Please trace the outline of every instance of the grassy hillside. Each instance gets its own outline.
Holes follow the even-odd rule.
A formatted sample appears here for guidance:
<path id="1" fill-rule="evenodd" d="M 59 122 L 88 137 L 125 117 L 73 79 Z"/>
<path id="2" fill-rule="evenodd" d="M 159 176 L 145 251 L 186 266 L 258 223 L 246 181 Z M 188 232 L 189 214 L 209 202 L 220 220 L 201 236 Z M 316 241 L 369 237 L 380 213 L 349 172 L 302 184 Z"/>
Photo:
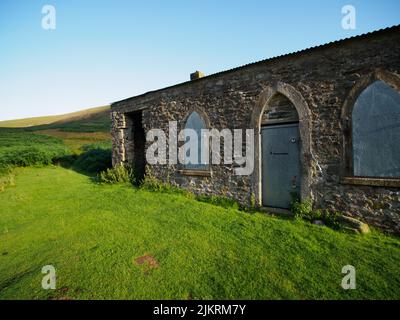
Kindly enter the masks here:
<path id="1" fill-rule="evenodd" d="M 110 132 L 79 132 L 62 130 L 56 129 L 45 129 L 41 130 L 34 131 L 35 134 L 46 135 L 52 136 L 61 139 L 66 146 L 69 147 L 72 153 L 80 153 L 82 147 L 89 144 L 101 144 L 110 148 L 111 148 Z"/>
<path id="2" fill-rule="evenodd" d="M 77 112 L 62 115 L 30 118 L 4 121 L 0 121 L 0 127 L 11 128 L 28 128 L 31 130 L 58 129 L 64 131 L 87 132 L 95 132 L 100 131 L 104 132 L 109 131 L 110 125 L 109 110 L 109 106 L 103 106 L 84 110 Z"/>
<path id="3" fill-rule="evenodd" d="M 248 214 L 231 208 L 227 209 L 196 201 L 178 194 L 149 192 L 123 185 L 97 185 L 87 176 L 59 167 L 18 169 L 16 185 L 0 193 L 0 299 L 147 299 L 363 299 L 397 299 L 400 295 L 400 240 L 374 232 L 365 236 L 349 234 L 295 220 L 273 218 L 262 214 Z M 345 291 L 341 287 L 342 267 L 349 264 L 355 266 L 357 274 L 357 289 Z M 41 268 L 47 264 L 56 267 L 57 290 L 43 290 L 41 286 L 42 277 Z"/>
<path id="4" fill-rule="evenodd" d="M 28 145 L 32 139 L 37 139 L 38 135 L 51 136 L 56 138 L 69 148 L 72 153 L 80 153 L 83 146 L 89 144 L 106 144 L 111 148 L 110 135 L 110 128 L 111 124 L 108 106 L 104 106 L 85 110 L 64 115 L 5 121 L 0 122 L 0 133 L 3 137 L 3 142 L 9 138 L 14 142 L 17 136 L 23 145 L 26 140 Z M 11 137 L 14 133 L 15 137 Z"/>

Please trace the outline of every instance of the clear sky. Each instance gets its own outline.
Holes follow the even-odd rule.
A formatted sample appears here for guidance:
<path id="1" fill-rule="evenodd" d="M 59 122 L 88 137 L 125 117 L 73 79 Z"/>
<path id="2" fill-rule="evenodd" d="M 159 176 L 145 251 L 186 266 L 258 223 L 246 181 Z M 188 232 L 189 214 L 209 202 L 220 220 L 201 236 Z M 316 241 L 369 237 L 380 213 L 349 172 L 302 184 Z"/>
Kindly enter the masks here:
<path id="1" fill-rule="evenodd" d="M 149 91 L 188 80 L 191 72 L 199 70 L 209 74 L 263 59 L 390 26 L 400 24 L 400 0 L 234 0 L 148 0 L 144 1 L 100 0 L 47 0 L 43 1 L 27 0 L 0 0 L 0 120 L 65 113 L 102 105 Z M 342 7 L 349 4 L 356 8 L 356 30 L 345 30 L 341 28 Z M 42 28 L 42 7 L 48 3 L 56 8 L 56 30 L 46 30 Z"/>

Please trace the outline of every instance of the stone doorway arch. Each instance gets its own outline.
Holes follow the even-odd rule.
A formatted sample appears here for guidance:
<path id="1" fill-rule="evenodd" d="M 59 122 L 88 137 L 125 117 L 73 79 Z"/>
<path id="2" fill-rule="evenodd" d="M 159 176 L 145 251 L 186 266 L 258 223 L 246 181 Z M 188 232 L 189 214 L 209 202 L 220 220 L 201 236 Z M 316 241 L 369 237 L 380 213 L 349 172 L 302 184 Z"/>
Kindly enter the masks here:
<path id="1" fill-rule="evenodd" d="M 286 97 L 293 105 L 296 109 L 298 117 L 300 140 L 300 167 L 301 171 L 300 194 L 301 201 L 311 197 L 310 184 L 311 186 L 312 164 L 311 141 L 311 113 L 305 100 L 299 92 L 295 88 L 288 84 L 279 81 L 276 85 L 266 87 L 261 93 L 251 116 L 251 125 L 255 132 L 255 165 L 252 182 L 253 190 L 256 202 L 260 206 L 262 206 L 262 163 L 261 140 L 261 130 L 262 118 L 271 101 L 276 95 L 280 94 Z"/>

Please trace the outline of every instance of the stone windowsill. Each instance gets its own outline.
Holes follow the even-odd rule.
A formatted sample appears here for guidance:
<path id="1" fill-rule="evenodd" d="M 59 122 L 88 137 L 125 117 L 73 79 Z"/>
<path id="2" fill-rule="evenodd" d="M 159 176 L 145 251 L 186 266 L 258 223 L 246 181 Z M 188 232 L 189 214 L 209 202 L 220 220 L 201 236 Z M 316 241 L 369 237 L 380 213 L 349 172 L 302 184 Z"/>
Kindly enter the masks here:
<path id="1" fill-rule="evenodd" d="M 194 170 L 185 169 L 181 170 L 178 170 L 179 173 L 183 175 L 190 176 L 207 177 L 211 177 L 212 174 L 210 170 Z"/>
<path id="2" fill-rule="evenodd" d="M 371 186 L 392 187 L 400 187 L 400 178 L 383 178 L 361 177 L 343 177 L 341 182 L 344 184 L 357 185 Z"/>

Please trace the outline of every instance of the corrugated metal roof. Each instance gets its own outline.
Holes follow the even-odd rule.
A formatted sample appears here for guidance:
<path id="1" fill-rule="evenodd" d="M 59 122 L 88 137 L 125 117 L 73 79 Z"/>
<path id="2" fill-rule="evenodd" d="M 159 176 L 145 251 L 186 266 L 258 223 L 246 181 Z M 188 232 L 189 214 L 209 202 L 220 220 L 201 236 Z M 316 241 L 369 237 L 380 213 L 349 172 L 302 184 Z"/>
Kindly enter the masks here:
<path id="1" fill-rule="evenodd" d="M 333 41 L 320 45 L 304 49 L 290 53 L 281 55 L 250 63 L 237 67 L 219 72 L 197 79 L 198 80 L 187 81 L 170 86 L 155 90 L 151 91 L 135 96 L 112 103 L 111 107 L 115 104 L 144 96 L 150 94 L 177 87 L 211 78 L 224 74 L 240 70 L 249 67 L 279 59 L 286 57 L 290 57 L 310 52 L 319 49 L 324 48 L 338 44 L 356 39 L 363 38 L 367 38 L 371 36 L 374 36 L 379 33 L 391 32 L 396 30 L 400 31 L 400 25 L 395 25 L 390 27 L 384 28 L 378 30 L 355 36 L 343 39 Z"/>

